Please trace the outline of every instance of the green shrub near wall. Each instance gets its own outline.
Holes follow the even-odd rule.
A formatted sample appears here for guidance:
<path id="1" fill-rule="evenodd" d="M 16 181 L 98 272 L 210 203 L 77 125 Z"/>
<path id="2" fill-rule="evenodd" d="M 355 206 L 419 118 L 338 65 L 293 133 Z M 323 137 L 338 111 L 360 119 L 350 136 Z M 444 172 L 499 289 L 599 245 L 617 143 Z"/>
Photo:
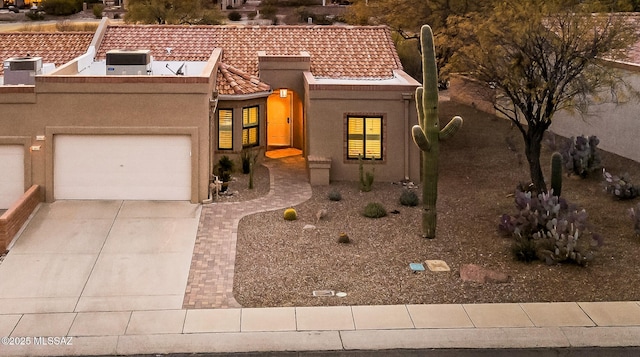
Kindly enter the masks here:
<path id="1" fill-rule="evenodd" d="M 46 0 L 42 5 L 44 10 L 47 14 L 60 16 L 64 16 L 74 14 L 82 10 L 82 0 Z"/>

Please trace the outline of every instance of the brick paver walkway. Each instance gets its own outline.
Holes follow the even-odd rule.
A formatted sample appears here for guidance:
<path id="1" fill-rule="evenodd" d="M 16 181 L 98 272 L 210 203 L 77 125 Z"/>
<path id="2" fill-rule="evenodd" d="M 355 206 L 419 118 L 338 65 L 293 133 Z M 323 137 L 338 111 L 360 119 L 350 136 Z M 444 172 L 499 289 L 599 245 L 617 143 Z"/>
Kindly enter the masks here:
<path id="1" fill-rule="evenodd" d="M 233 297 L 233 283 L 238 223 L 242 217 L 255 213 L 285 208 L 304 202 L 311 197 L 311 189 L 306 174 L 304 160 L 300 155 L 276 160 L 265 158 L 263 165 L 269 168 L 270 178 L 270 191 L 266 196 L 250 201 L 226 203 L 219 202 L 203 206 L 186 290 L 183 304 L 183 308 L 219 308 L 240 307 Z"/>

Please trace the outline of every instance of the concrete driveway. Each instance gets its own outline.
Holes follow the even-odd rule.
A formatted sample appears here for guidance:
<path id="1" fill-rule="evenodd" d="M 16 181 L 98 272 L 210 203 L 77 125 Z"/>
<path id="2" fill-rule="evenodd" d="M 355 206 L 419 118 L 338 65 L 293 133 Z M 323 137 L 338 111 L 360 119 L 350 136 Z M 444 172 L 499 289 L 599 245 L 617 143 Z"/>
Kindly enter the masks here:
<path id="1" fill-rule="evenodd" d="M 200 205 L 183 202 L 131 201 L 57 201 L 50 204 L 43 204 L 21 234 L 0 266 L 0 313 L 23 313 L 181 309 L 188 277 L 201 209 Z"/>

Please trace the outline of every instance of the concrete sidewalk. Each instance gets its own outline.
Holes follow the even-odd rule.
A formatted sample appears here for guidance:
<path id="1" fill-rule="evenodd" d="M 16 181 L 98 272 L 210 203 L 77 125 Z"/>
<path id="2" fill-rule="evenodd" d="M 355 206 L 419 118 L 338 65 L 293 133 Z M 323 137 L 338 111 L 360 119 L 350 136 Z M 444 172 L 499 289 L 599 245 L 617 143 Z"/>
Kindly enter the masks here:
<path id="1" fill-rule="evenodd" d="M 273 351 L 346 351 L 412 349 L 561 348 L 638 346 L 640 342 L 640 302 L 602 302 L 598 303 L 558 303 L 362 306 L 257 308 L 97 312 L 0 315 L 0 336 L 11 336 L 2 340 L 0 356 L 107 355 Z M 66 337 L 57 339 L 45 337 Z"/>

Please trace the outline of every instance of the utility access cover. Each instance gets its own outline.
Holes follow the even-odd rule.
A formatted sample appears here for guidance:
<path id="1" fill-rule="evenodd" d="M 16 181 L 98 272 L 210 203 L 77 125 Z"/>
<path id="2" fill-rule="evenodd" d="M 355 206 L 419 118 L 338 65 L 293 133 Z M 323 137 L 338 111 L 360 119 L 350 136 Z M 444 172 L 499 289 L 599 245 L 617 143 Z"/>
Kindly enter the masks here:
<path id="1" fill-rule="evenodd" d="M 449 271 L 450 271 L 450 267 L 447 264 L 447 263 L 441 260 L 428 260 L 424 262 L 427 264 L 427 265 L 430 271 L 438 272 Z"/>
<path id="2" fill-rule="evenodd" d="M 424 271 L 425 269 L 422 263 L 410 263 L 409 265 L 411 270 L 414 272 L 420 271 Z"/>
<path id="3" fill-rule="evenodd" d="M 326 297 L 333 296 L 335 295 L 335 291 L 331 290 L 314 290 L 313 292 L 313 296 L 320 297 Z"/>

